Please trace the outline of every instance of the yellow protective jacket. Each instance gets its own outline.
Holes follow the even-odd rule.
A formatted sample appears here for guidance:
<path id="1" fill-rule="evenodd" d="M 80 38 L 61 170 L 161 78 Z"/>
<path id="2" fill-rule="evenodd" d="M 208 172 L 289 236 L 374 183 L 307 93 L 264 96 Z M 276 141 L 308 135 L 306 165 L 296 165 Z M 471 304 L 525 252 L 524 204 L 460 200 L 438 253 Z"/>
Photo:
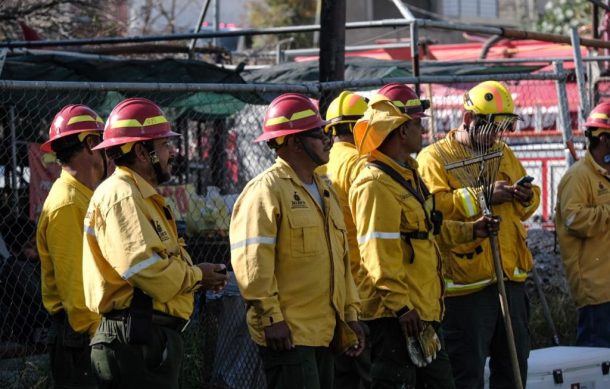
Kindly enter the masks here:
<path id="1" fill-rule="evenodd" d="M 321 175 L 329 180 L 332 184 L 337 194 L 347 229 L 347 233 L 351 270 L 355 283 L 358 287 L 362 279 L 363 275 L 359 273 L 361 268 L 360 263 L 360 257 L 356 233 L 356 227 L 349 207 L 348 198 L 349 189 L 363 165 L 366 163 L 366 158 L 360 156 L 354 144 L 347 142 L 334 142 L 330 152 L 329 162 L 315 170 Z"/>
<path id="2" fill-rule="evenodd" d="M 449 148 L 454 141 L 455 129 L 443 139 L 421 151 L 417 158 L 420 174 L 435 198 L 437 208 L 442 211 L 445 219 L 462 220 L 473 220 L 481 216 L 481 212 L 471 191 L 464 187 L 456 177 L 445 170 L 443 160 L 434 147 Z M 489 239 L 478 239 L 470 243 L 454 246 L 440 240 L 444 259 L 447 291 L 447 296 L 468 294 L 478 291 L 496 281 Z M 499 243 L 504 273 L 509 280 L 523 283 L 532 267 L 532 256 L 526 244 L 526 231 L 522 223 L 534 213 L 540 202 L 540 187 L 533 186 L 534 195 L 529 205 L 525 206 L 516 201 L 493 206 L 493 213 L 501 218 L 499 236 Z M 508 146 L 504 144 L 502 157 L 496 179 L 505 180 L 511 185 L 526 174 L 525 169 Z"/>
<path id="3" fill-rule="evenodd" d="M 417 311 L 423 321 L 440 321 L 444 313 L 442 263 L 430 222 L 430 214 L 433 209 L 432 195 L 427 197 L 424 205 L 408 190 L 383 171 L 371 165 L 365 165 L 352 185 L 349 195 L 349 203 L 355 219 L 362 264 L 366 274 L 359 288 L 362 310 L 361 317 L 365 320 L 396 316 L 396 313 L 406 307 Z M 410 182 L 413 188 L 418 188 L 417 162 L 411 158 L 408 167 L 403 167 L 376 149 L 369 156 L 368 161 L 380 161 L 390 166 L 406 180 Z M 440 233 L 446 241 L 463 242 L 473 240 L 473 224 L 445 221 L 442 225 Z"/>
<path id="4" fill-rule="evenodd" d="M 117 167 L 114 173 L 99 186 L 94 193 L 85 220 L 85 237 L 83 251 L 83 263 L 85 298 L 87 306 L 93 311 L 101 313 L 129 308 L 135 286 L 153 299 L 153 309 L 179 318 L 188 319 L 193 311 L 193 292 L 199 288 L 203 272 L 194 265 L 185 249 L 183 238 L 178 238 L 175 219 L 165 200 L 151 185 L 135 172 L 125 167 Z"/>
<path id="5" fill-rule="evenodd" d="M 41 284 L 43 305 L 51 315 L 64 311 L 73 330 L 80 333 L 88 332 L 91 336 L 95 333 L 99 320 L 99 315 L 90 311 L 85 304 L 83 285 L 82 260 L 83 234 L 83 222 L 93 191 L 83 184 L 70 174 L 62 170 L 60 177 L 55 181 L 43 206 L 37 226 L 37 246 L 41 264 Z"/>
<path id="6" fill-rule="evenodd" d="M 345 322 L 357 320 L 358 296 L 349 267 L 345 224 L 333 188 L 316 174 L 313 174 L 324 204 L 324 212 L 309 193 L 292 168 L 279 157 L 274 165 L 248 183 L 239 197 L 235 205 L 230 226 L 231 260 L 240 291 L 247 304 L 247 322 L 252 339 L 259 345 L 265 345 L 264 328 L 274 323 L 285 321 L 290 329 L 294 345 L 327 347 L 332 340 L 337 317 Z"/>
<path id="7" fill-rule="evenodd" d="M 561 180 L 558 189 L 558 199 L 556 209 L 556 230 L 559 243 L 561 256 L 574 299 L 578 307 L 606 303 L 610 301 L 610 287 L 608 283 L 608 274 L 610 274 L 610 176 L 605 169 L 596 163 L 588 151 L 584 158 L 575 163 L 566 173 Z"/>

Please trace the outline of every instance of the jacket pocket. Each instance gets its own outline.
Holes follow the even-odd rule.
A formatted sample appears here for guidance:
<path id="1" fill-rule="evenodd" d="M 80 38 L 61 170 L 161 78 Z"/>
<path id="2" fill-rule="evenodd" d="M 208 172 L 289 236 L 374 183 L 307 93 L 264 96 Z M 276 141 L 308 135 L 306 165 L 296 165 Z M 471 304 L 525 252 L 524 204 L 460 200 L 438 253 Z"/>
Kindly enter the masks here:
<path id="1" fill-rule="evenodd" d="M 527 232 L 525 228 L 521 222 L 517 221 L 514 222 L 515 234 L 515 243 L 513 247 L 514 253 L 511 253 L 512 257 L 517 259 L 515 266 L 521 271 L 526 272 L 530 271 L 532 267 L 533 262 L 531 253 L 527 245 Z M 503 252 L 502 255 L 508 255 Z M 525 273 L 522 277 L 526 277 Z M 517 273 L 515 272 L 514 277 Z"/>
<path id="2" fill-rule="evenodd" d="M 491 278 L 493 274 L 493 265 L 491 259 L 491 254 L 489 251 L 489 245 L 483 240 L 478 239 L 470 243 L 452 247 L 449 251 L 449 257 L 447 263 L 447 271 L 449 278 L 451 278 L 455 284 L 467 284 L 485 280 Z"/>
<path id="3" fill-rule="evenodd" d="M 318 217 L 312 212 L 292 212 L 288 216 L 290 227 L 290 236 L 291 256 L 296 257 L 303 257 L 316 255 L 320 253 L 323 246 L 322 240 L 324 239 L 324 234 L 322 231 L 322 226 Z"/>
<path id="4" fill-rule="evenodd" d="M 340 262 L 349 250 L 347 238 L 347 228 L 341 213 L 339 216 L 331 214 L 331 228 L 329 232 L 332 246 L 333 254 Z"/>

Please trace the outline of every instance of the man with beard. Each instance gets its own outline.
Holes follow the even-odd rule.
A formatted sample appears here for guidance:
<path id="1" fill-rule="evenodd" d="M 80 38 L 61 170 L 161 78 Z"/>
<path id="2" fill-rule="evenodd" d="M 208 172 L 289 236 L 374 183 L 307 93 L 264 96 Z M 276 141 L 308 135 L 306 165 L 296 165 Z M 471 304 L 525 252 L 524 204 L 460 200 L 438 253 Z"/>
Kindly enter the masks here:
<path id="1" fill-rule="evenodd" d="M 528 325 L 529 307 L 525 287 L 526 273 L 532 269 L 532 256 L 527 246 L 525 229 L 522 223 L 534 213 L 540 202 L 540 189 L 523 179 L 527 172 L 507 144 L 497 143 L 503 131 L 512 131 L 518 118 L 512 96 L 504 84 L 496 81 L 487 81 L 477 85 L 464 94 L 464 106 L 463 121 L 460 127 L 449 132 L 445 138 L 424 149 L 417 157 L 420 174 L 434 197 L 436 206 L 447 219 L 469 221 L 479 217 L 482 212 L 472 188 L 462 186 L 454 174 L 446 170 L 441 153 L 450 154 L 456 150 L 476 150 L 483 152 L 493 145 L 503 152 L 495 179 L 491 201 L 493 213 L 501 219 L 498 238 L 507 294 L 522 382 L 525 387 L 530 341 Z M 444 255 L 446 290 L 446 312 L 443 329 L 457 389 L 470 389 L 483 388 L 485 360 L 490 356 L 490 388 L 515 388 L 515 383 L 497 288 L 490 241 L 486 239 L 478 239 L 472 242 L 450 247 L 445 245 Z"/>
<path id="2" fill-rule="evenodd" d="M 247 321 L 251 336 L 259 348 L 269 388 L 333 388 L 333 357 L 329 348 L 332 341 L 338 351 L 357 357 L 364 347 L 364 337 L 357 320 L 357 293 L 350 269 L 345 223 L 335 192 L 314 170 L 319 166 L 327 163 L 332 142 L 324 132 L 325 124 L 313 102 L 301 94 L 287 93 L 274 99 L 266 111 L 262 134 L 255 141 L 265 141 L 278 155 L 275 164 L 248 183 L 235 204 L 230 227 L 231 254 L 233 267 L 241 293 L 247 304 Z M 352 335 L 353 343 L 340 341 L 345 334 Z"/>
<path id="3" fill-rule="evenodd" d="M 169 139 L 180 135 L 171 130 L 171 126 L 161 109 L 154 102 L 141 98 L 130 98 L 119 103 L 110 114 L 104 130 L 104 141 L 94 149 L 104 149 L 117 166 L 116 171 L 94 191 L 85 220 L 85 235 L 83 253 L 83 264 L 85 300 L 89 309 L 103 316 L 91 343 L 92 347 L 91 357 L 93 369 L 100 387 L 125 388 L 143 387 L 152 388 L 178 388 L 180 367 L 183 356 L 183 342 L 180 334 L 187 324 L 193 310 L 194 292 L 201 288 L 221 289 L 227 281 L 224 265 L 205 263 L 194 265 L 185 248 L 184 240 L 178 237 L 175 218 L 165 200 L 154 187 L 170 179 L 175 150 Z"/>

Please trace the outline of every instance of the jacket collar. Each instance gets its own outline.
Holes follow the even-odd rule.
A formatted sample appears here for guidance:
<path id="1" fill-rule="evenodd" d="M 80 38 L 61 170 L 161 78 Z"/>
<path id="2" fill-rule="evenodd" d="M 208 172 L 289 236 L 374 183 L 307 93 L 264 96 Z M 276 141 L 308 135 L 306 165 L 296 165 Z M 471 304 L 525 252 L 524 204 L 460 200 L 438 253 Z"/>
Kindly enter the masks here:
<path id="1" fill-rule="evenodd" d="M 164 200 L 163 198 L 151 184 L 134 171 L 126 167 L 122 166 L 117 166 L 115 173 L 120 177 L 127 177 L 133 181 L 140 191 L 143 197 L 143 198 L 147 198 L 157 196 Z"/>
<path id="2" fill-rule="evenodd" d="M 594 159 L 591 153 L 587 150 L 584 157 L 586 162 L 587 163 L 597 172 L 601 175 L 606 177 L 610 177 L 610 175 L 607 170 L 598 164 Z"/>
<path id="3" fill-rule="evenodd" d="M 413 178 L 414 174 L 413 175 L 414 171 L 417 171 L 418 165 L 417 161 L 410 157 L 409 158 L 405 166 L 404 166 L 388 156 L 378 150 L 373 150 L 370 154 L 367 160 L 369 161 L 376 160 L 380 161 L 388 165 L 402 175 L 409 178 Z"/>
<path id="4" fill-rule="evenodd" d="M 300 179 L 292 167 L 284 160 L 280 157 L 277 157 L 275 164 L 279 169 L 277 171 L 280 178 L 290 179 L 301 186 L 305 187 L 305 185 Z M 323 181 L 318 174 L 314 172 L 313 176 L 316 183 L 321 191 L 327 188 Z"/>
<path id="5" fill-rule="evenodd" d="M 75 177 L 63 169 L 62 168 L 60 175 L 60 179 L 68 184 L 76 188 L 80 192 L 86 196 L 91 198 L 93 194 L 93 191 L 81 182 Z"/>
<path id="6" fill-rule="evenodd" d="M 284 160 L 280 157 L 277 157 L 276 160 L 275 165 L 278 169 L 277 168 L 277 173 L 280 178 L 292 180 L 296 184 L 306 189 L 304 183 L 300 179 L 292 167 Z M 327 197 L 326 193 L 330 194 L 330 186 L 322 179 L 318 173 L 314 172 L 313 176 L 319 192 L 323 199 L 324 202 Z"/>

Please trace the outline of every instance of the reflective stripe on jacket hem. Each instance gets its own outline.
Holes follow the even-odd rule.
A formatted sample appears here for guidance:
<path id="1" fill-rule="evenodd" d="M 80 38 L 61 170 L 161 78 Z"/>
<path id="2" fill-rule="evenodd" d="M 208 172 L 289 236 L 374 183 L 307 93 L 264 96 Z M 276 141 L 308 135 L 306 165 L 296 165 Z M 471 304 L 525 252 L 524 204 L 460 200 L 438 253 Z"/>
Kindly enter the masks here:
<path id="1" fill-rule="evenodd" d="M 495 278 L 487 279 L 472 283 L 462 284 L 455 284 L 451 278 L 445 278 L 446 290 L 447 294 L 464 294 L 480 290 L 491 284 L 495 282 Z M 524 281 L 527 277 L 527 272 L 519 268 L 515 268 L 513 275 L 513 281 Z"/>
<path id="2" fill-rule="evenodd" d="M 400 239 L 400 233 L 396 232 L 373 232 L 359 237 L 358 236 L 357 240 L 359 244 L 362 244 L 372 239 Z"/>

